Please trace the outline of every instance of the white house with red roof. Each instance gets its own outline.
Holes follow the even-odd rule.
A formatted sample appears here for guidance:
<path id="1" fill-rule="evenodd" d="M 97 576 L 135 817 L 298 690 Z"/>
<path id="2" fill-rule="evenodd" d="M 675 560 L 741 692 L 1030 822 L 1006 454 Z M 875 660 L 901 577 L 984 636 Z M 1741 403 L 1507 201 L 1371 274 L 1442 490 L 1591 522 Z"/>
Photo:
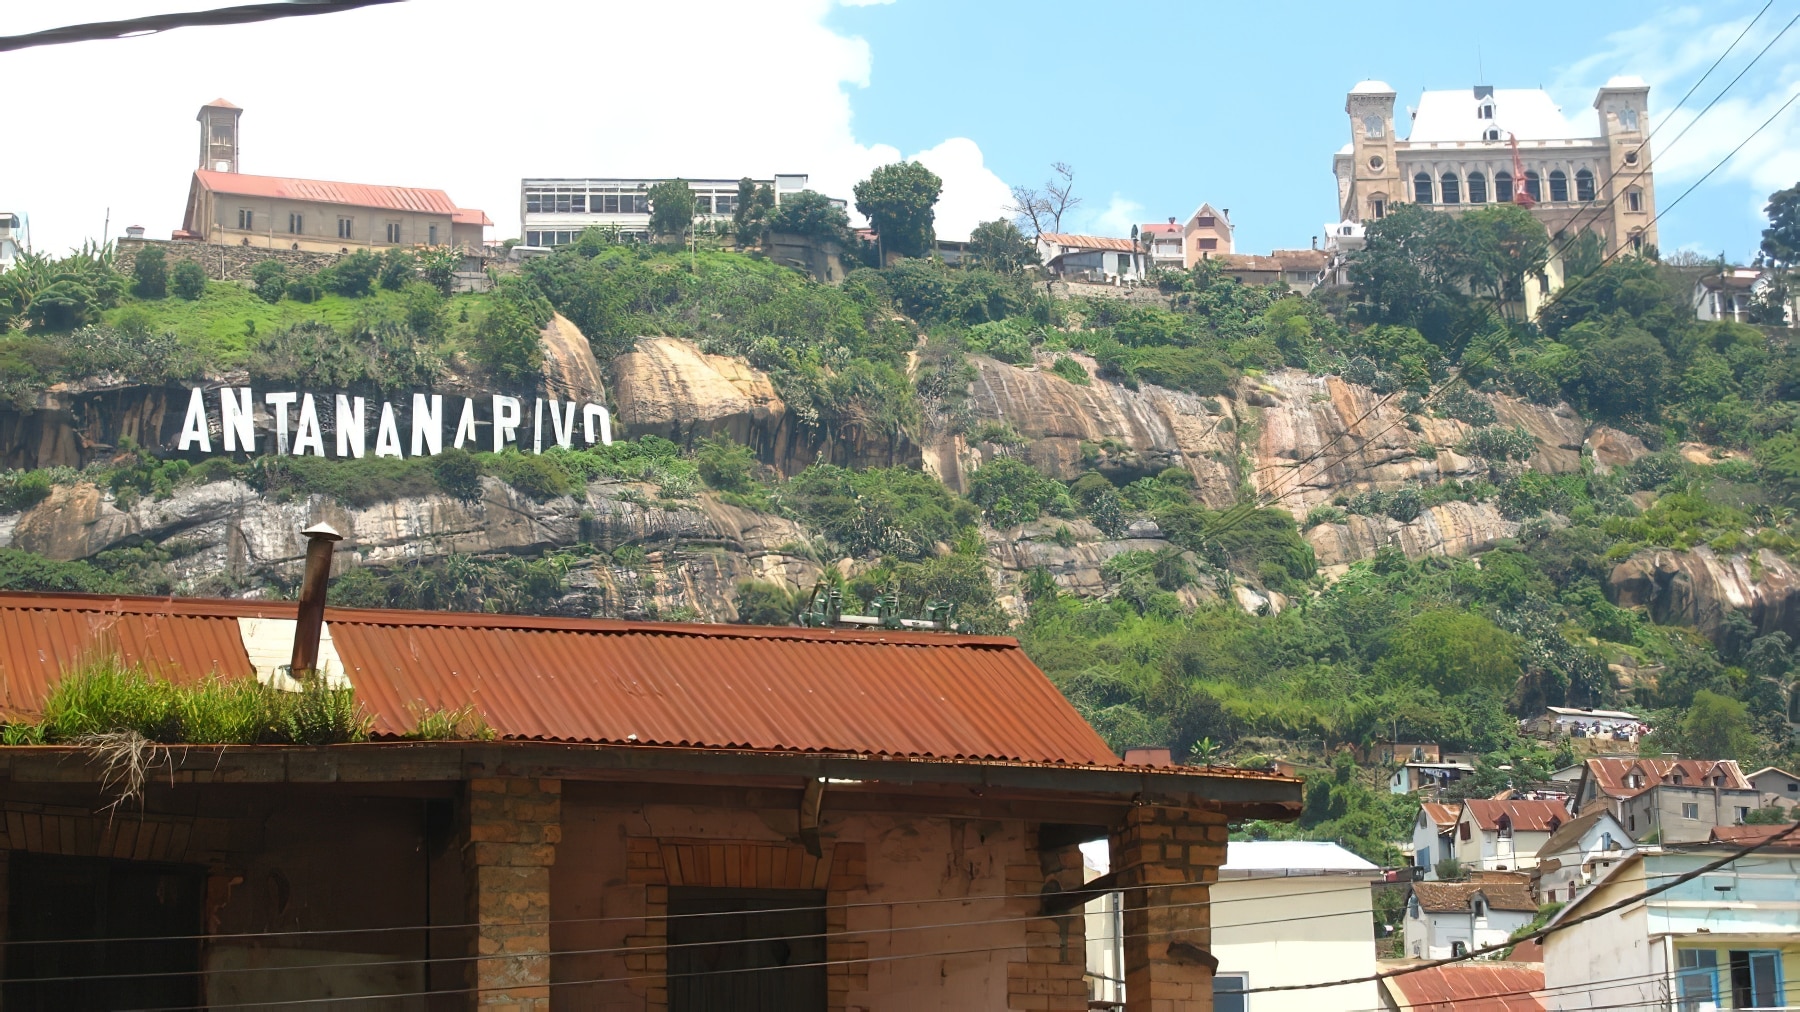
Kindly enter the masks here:
<path id="1" fill-rule="evenodd" d="M 1209 203 L 1202 202 L 1182 223 L 1171 217 L 1166 223 L 1140 225 L 1140 235 L 1153 235 L 1152 266 L 1189 269 L 1202 260 L 1233 253 L 1234 226 L 1229 217 L 1229 209 L 1219 210 Z"/>
<path id="2" fill-rule="evenodd" d="M 200 163 L 193 176 L 182 228 L 174 237 L 219 244 L 323 252 L 402 246 L 447 246 L 478 250 L 492 221 L 481 210 L 459 207 L 444 190 L 244 174 L 239 171 L 238 122 L 243 110 L 221 98 L 202 107 L 197 118 L 202 125 Z"/>
<path id="3" fill-rule="evenodd" d="M 1146 255 L 1132 239 L 1060 233 L 1041 233 L 1036 241 L 1041 261 L 1052 275 L 1070 280 L 1114 284 L 1139 281 L 1144 278 Z"/>
<path id="4" fill-rule="evenodd" d="M 1437 880 L 1436 867 L 1439 862 L 1454 856 L 1455 850 L 1454 834 L 1461 812 L 1460 805 L 1443 803 L 1423 802 L 1414 821 L 1411 851 L 1414 866 L 1420 870 L 1420 877 L 1426 880 Z"/>
<path id="5" fill-rule="evenodd" d="M 1572 816 L 1559 801 L 1464 799 L 1454 829 L 1454 857 L 1467 870 L 1514 871 L 1532 868 L 1536 865 L 1538 852 L 1554 832 Z"/>
<path id="6" fill-rule="evenodd" d="M 1734 760 L 1672 760 L 1596 757 L 1588 759 L 1574 794 L 1576 813 L 1585 814 L 1601 807 L 1611 811 L 1635 841 L 1643 842 L 1652 835 L 1663 844 L 1704 842 L 1714 827 L 1739 825 L 1761 802 L 1760 795 Z"/>

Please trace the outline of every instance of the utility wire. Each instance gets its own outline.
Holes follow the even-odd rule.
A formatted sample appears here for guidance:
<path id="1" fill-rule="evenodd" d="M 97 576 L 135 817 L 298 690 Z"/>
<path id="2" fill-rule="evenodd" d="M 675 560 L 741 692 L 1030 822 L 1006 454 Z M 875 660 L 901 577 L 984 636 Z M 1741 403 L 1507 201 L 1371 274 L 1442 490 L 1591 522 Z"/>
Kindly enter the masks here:
<path id="1" fill-rule="evenodd" d="M 202 11 L 152 15 L 122 20 L 73 25 L 13 36 L 0 36 L 0 52 L 13 51 L 34 47 L 123 38 L 158 33 L 178 28 L 231 25 L 324 14 L 404 1 L 400 0 L 296 0 L 296 2 L 267 2 Z"/>

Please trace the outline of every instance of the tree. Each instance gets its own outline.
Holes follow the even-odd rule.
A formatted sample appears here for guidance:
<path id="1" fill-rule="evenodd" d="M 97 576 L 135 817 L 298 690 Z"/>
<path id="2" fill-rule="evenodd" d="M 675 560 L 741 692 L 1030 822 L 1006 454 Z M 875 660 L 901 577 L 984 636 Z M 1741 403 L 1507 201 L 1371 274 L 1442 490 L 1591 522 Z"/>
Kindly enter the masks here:
<path id="1" fill-rule="evenodd" d="M 1503 694 L 1511 691 L 1521 674 L 1520 659 L 1522 646 L 1518 639 L 1477 614 L 1457 609 L 1435 609 L 1415 615 L 1401 625 L 1388 652 L 1377 665 L 1378 672 L 1398 684 L 1429 685 L 1444 696 L 1458 696 L 1473 692 Z"/>
<path id="2" fill-rule="evenodd" d="M 969 265 L 1008 274 L 1017 274 L 1027 266 L 1040 263 L 1040 256 L 1034 243 L 1025 237 L 1011 221 L 997 219 L 976 225 L 970 235 L 967 249 Z"/>
<path id="3" fill-rule="evenodd" d="M 1489 298 L 1504 309 L 1523 300 L 1525 282 L 1543 270 L 1548 259 L 1549 239 L 1546 229 L 1527 209 L 1515 204 L 1481 206 L 1456 218 L 1453 230 L 1465 252 L 1466 279 L 1472 290 Z"/>
<path id="4" fill-rule="evenodd" d="M 741 581 L 736 586 L 737 623 L 757 625 L 791 625 L 794 619 L 796 610 L 796 602 L 793 596 L 780 585 L 758 581 Z"/>
<path id="5" fill-rule="evenodd" d="M 1685 752 L 1696 758 L 1723 759 L 1747 757 L 1757 744 L 1750 723 L 1747 707 L 1741 701 L 1702 688 L 1694 694 L 1692 703 L 1681 723 L 1681 737 Z"/>
<path id="6" fill-rule="evenodd" d="M 185 300 L 192 301 L 197 300 L 204 294 L 207 278 L 203 268 L 197 263 L 191 260 L 182 260 L 175 265 L 171 275 L 171 287 L 175 295 Z"/>
<path id="7" fill-rule="evenodd" d="M 804 190 L 786 197 L 768 216 L 768 226 L 773 231 L 804 236 L 824 241 L 845 242 L 849 234 L 849 221 L 846 212 L 825 195 L 811 190 Z"/>
<path id="8" fill-rule="evenodd" d="M 1073 167 L 1063 162 L 1052 163 L 1052 178 L 1046 181 L 1042 189 L 1019 186 L 1012 187 L 1013 204 L 1006 209 L 1014 214 L 1016 222 L 1021 229 L 1029 228 L 1034 236 L 1049 232 L 1061 232 L 1063 217 L 1083 199 L 1073 193 Z"/>
<path id="9" fill-rule="evenodd" d="M 286 289 L 286 269 L 282 261 L 271 259 L 259 261 L 251 270 L 255 295 L 272 304 L 280 301 Z"/>
<path id="10" fill-rule="evenodd" d="M 758 186 L 750 177 L 743 177 L 739 182 L 733 221 L 738 244 L 744 245 L 753 238 L 760 237 L 761 227 L 775 204 L 773 189 L 769 185 Z"/>
<path id="11" fill-rule="evenodd" d="M 382 270 L 382 257 L 367 249 L 358 249 L 339 260 L 329 268 L 320 272 L 321 283 L 330 291 L 346 297 L 361 297 L 369 294 L 377 276 Z"/>
<path id="12" fill-rule="evenodd" d="M 133 266 L 133 294 L 142 299 L 161 299 L 167 295 L 167 269 L 165 252 L 158 246 L 145 245 L 139 251 Z"/>
<path id="13" fill-rule="evenodd" d="M 476 329 L 476 357 L 494 374 L 510 382 L 517 382 L 535 377 L 542 365 L 541 331 L 552 315 L 549 303 L 526 281 L 508 278 L 494 287 L 488 309 Z"/>
<path id="14" fill-rule="evenodd" d="M 857 211 L 868 218 L 878 236 L 883 255 L 890 252 L 909 257 L 923 257 L 929 255 L 933 241 L 934 207 L 942 191 L 942 179 L 918 162 L 899 162 L 877 168 L 870 177 L 853 187 Z"/>
<path id="15" fill-rule="evenodd" d="M 1579 376 L 1575 382 L 1577 398 L 1587 410 L 1609 420 L 1640 419 L 1652 422 L 1658 418 L 1669 373 L 1669 362 L 1662 345 L 1655 337 L 1627 324 L 1614 333 L 1607 333 L 1591 325 L 1583 325 L 1566 333 L 1565 340 L 1580 347 Z"/>
<path id="16" fill-rule="evenodd" d="M 649 189 L 648 196 L 651 207 L 650 230 L 653 235 L 678 238 L 684 236 L 694 219 L 696 204 L 694 193 L 685 180 L 677 178 L 656 184 Z"/>
<path id="17" fill-rule="evenodd" d="M 1800 184 L 1771 194 L 1765 210 L 1771 224 L 1763 233 L 1761 249 L 1766 258 L 1779 266 L 1786 267 L 1800 263 Z"/>

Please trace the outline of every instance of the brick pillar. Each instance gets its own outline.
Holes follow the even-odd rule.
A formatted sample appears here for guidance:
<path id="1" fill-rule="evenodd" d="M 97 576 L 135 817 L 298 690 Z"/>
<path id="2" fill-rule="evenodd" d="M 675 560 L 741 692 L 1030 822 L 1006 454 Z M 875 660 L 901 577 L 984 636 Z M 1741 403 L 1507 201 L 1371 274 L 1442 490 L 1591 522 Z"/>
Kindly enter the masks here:
<path id="1" fill-rule="evenodd" d="M 1025 921 L 1026 959 L 1008 963 L 1008 1009 L 1056 1012 L 1084 1012 L 1087 1008 L 1085 913 L 1081 905 L 1061 914 Z M 1007 893 L 1017 898 L 1009 902 L 1010 916 L 1031 915 L 1042 911 L 1042 898 L 1052 882 L 1060 892 L 1081 889 L 1084 869 L 1078 845 L 1050 849 L 1035 847 L 1037 862 L 1010 864 L 1006 867 Z"/>
<path id="2" fill-rule="evenodd" d="M 1185 808 L 1142 806 L 1131 809 L 1124 824 L 1111 838 L 1111 855 L 1123 893 L 1123 927 L 1127 1012 L 1211 1012 L 1210 924 L 1209 887 L 1225 858 L 1227 827 L 1223 814 Z"/>
<path id="3" fill-rule="evenodd" d="M 469 782 L 466 860 L 472 921 L 477 923 L 477 958 L 473 964 L 474 1008 L 486 1012 L 547 1012 L 550 1008 L 550 874 L 561 833 L 561 782 L 553 779 L 481 778 Z"/>

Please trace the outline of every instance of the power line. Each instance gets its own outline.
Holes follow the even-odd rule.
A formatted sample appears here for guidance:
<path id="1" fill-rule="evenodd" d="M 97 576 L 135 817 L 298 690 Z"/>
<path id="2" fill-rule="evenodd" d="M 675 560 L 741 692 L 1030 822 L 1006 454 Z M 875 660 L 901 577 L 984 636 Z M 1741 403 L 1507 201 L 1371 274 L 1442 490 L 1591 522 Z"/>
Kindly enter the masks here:
<path id="1" fill-rule="evenodd" d="M 324 14 L 404 1 L 400 0 L 292 0 L 292 2 L 268 2 L 202 11 L 152 15 L 122 20 L 59 27 L 21 35 L 0 37 L 0 53 L 35 47 L 124 38 L 158 33 L 178 28 L 231 25 Z"/>

